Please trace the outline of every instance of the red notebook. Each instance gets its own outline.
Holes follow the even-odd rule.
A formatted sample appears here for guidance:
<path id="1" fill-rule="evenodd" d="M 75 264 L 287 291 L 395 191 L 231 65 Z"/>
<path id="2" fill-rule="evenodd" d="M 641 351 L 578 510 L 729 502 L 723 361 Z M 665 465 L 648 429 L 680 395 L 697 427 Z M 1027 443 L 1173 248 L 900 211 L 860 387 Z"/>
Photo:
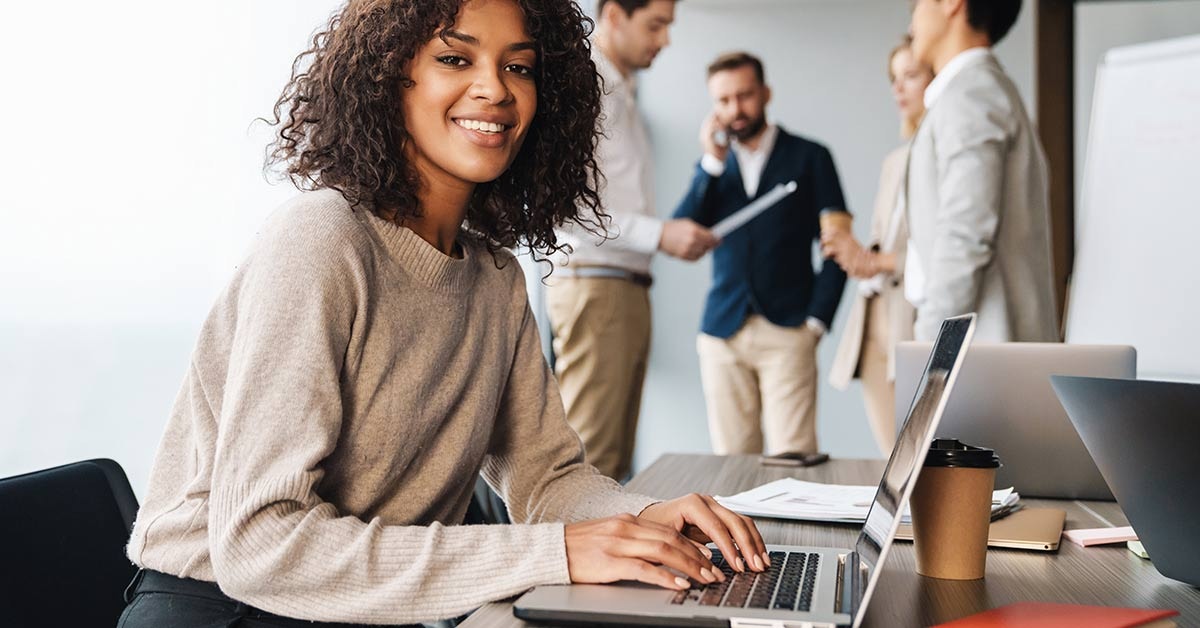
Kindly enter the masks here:
<path id="1" fill-rule="evenodd" d="M 1158 609 L 1143 609 L 1030 602 L 1023 602 L 1008 605 L 937 626 L 936 628 L 1123 628 L 1141 626 L 1172 616 L 1178 615 L 1178 611 Z"/>

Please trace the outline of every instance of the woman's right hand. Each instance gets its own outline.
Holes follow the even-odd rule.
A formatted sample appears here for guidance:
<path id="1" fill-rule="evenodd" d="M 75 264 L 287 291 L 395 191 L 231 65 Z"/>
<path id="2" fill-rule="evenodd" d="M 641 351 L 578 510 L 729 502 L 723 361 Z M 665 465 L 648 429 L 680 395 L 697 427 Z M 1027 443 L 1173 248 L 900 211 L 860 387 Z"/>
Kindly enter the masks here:
<path id="1" fill-rule="evenodd" d="M 832 232 L 822 231 L 820 238 L 822 254 L 827 258 L 833 260 L 844 269 L 848 267 L 863 249 L 860 243 L 848 232 L 837 230 Z"/>
<path id="2" fill-rule="evenodd" d="M 822 251 L 823 255 L 837 263 L 852 279 L 867 279 L 887 269 L 880 266 L 880 256 L 872 250 L 864 248 L 851 234 L 840 231 L 827 234 L 823 233 L 821 237 Z"/>
<path id="3" fill-rule="evenodd" d="M 638 518 L 628 514 L 565 525 L 565 540 L 570 580 L 575 583 L 608 583 L 620 580 L 634 580 L 675 590 L 690 588 L 690 582 L 667 569 L 672 569 L 698 582 L 706 584 L 725 579 L 725 575 L 712 565 L 707 549 L 681 535 L 672 528 Z"/>

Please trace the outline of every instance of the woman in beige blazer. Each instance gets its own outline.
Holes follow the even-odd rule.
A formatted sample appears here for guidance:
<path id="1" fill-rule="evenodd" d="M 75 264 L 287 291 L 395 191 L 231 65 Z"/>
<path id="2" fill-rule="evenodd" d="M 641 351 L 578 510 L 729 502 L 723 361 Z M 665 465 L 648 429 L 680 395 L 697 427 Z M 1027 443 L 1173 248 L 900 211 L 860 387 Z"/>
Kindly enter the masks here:
<path id="1" fill-rule="evenodd" d="M 910 41 L 907 37 L 889 56 L 888 72 L 901 121 L 901 133 L 906 142 L 884 158 L 871 226 L 870 244 L 865 248 L 848 232 L 837 232 L 823 237 L 823 251 L 858 281 L 856 294 L 830 374 L 830 384 L 843 391 L 855 377 L 861 378 L 869 423 L 878 445 L 885 456 L 890 454 L 895 438 L 894 400 L 894 349 L 897 342 L 912 339 L 915 311 L 904 298 L 903 265 L 908 234 L 899 192 L 906 170 L 910 141 L 924 113 L 923 92 L 933 77 L 930 69 L 915 62 L 910 49 Z"/>

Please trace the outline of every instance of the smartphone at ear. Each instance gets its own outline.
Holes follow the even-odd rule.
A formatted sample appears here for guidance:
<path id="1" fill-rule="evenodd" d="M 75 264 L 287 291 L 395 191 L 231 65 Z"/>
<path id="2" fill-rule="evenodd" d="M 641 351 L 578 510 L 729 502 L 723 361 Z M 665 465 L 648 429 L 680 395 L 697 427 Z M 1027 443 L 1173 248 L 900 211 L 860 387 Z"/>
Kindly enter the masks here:
<path id="1" fill-rule="evenodd" d="M 814 453 L 794 452 L 787 452 L 770 456 L 760 456 L 760 462 L 762 465 L 777 466 L 805 467 L 818 465 L 830 459 L 827 453 L 812 452 Z"/>
<path id="2" fill-rule="evenodd" d="M 717 128 L 712 134 L 712 140 L 715 145 L 722 148 L 728 147 L 729 143 L 729 134 L 725 129 Z"/>

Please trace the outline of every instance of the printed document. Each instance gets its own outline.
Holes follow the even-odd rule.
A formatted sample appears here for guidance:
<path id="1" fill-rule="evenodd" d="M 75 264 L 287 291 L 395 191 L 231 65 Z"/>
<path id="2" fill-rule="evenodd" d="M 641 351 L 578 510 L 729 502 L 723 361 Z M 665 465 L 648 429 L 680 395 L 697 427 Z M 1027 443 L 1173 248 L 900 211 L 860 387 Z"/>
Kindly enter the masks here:
<path id="1" fill-rule="evenodd" d="M 728 497 L 714 497 L 719 503 L 733 511 L 749 516 L 831 522 L 860 523 L 865 520 L 876 493 L 877 486 L 837 485 L 802 481 L 792 478 L 786 478 L 765 484 L 754 489 Z M 1011 487 L 993 492 L 992 514 L 994 519 L 1015 509 L 1020 496 Z M 906 507 L 901 523 L 911 523 L 910 514 Z"/>

